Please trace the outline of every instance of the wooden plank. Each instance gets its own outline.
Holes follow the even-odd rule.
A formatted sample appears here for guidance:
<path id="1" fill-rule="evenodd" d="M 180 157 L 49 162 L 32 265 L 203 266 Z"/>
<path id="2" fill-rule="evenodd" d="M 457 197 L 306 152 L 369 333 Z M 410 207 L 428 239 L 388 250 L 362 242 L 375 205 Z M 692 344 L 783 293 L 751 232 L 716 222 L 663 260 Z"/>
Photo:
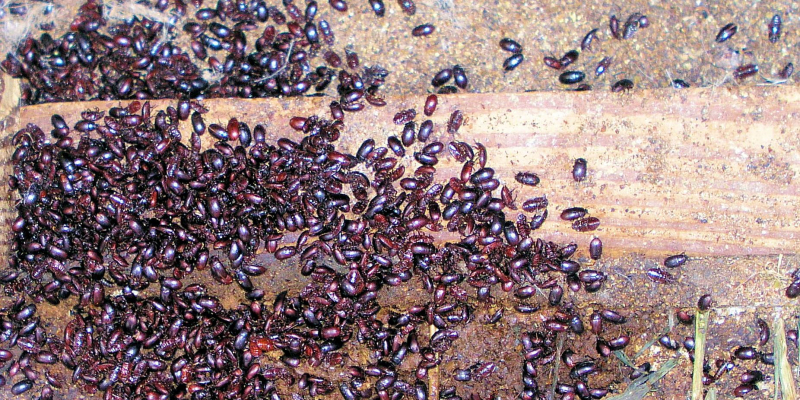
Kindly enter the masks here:
<path id="1" fill-rule="evenodd" d="M 513 94 L 472 94 L 439 96 L 439 107 L 433 118 L 436 125 L 434 138 L 443 141 L 481 142 L 489 149 L 489 164 L 517 195 L 518 206 L 528 197 L 546 195 L 550 201 L 550 217 L 540 231 L 542 238 L 586 245 L 593 234 L 573 232 L 568 223 L 557 218 L 563 208 L 582 205 L 603 221 L 594 235 L 601 236 L 609 251 L 627 253 L 664 254 L 684 251 L 692 255 L 739 255 L 795 253 L 800 231 L 800 190 L 795 183 L 800 163 L 800 118 L 800 90 L 795 87 L 745 87 L 641 91 L 619 94 L 604 92 L 552 92 Z M 207 122 L 225 122 L 234 115 L 249 124 L 264 123 L 273 138 L 301 136 L 287 126 L 291 116 L 328 115 L 329 98 L 286 99 L 211 99 L 203 102 L 212 111 L 204 117 Z M 421 109 L 425 96 L 388 98 L 388 106 L 346 115 L 342 146 L 353 153 L 368 136 L 383 144 L 387 136 L 400 133 L 402 127 L 392 124 L 392 117 L 398 110 L 413 107 L 420 111 L 417 121 L 422 122 Z M 17 125 L 7 129 L 6 138 L 26 123 L 35 123 L 49 130 L 51 113 L 59 113 L 71 124 L 75 124 L 82 109 L 95 108 L 106 109 L 122 102 L 101 102 L 48 104 L 21 108 Z M 588 159 L 589 177 L 582 184 L 572 181 L 571 166 L 576 157 Z M 524 187 L 513 180 L 515 171 L 535 171 L 543 180 L 537 188 Z M 455 137 L 446 133 L 445 127 L 449 114 L 459 108 L 467 118 Z M 441 180 L 458 173 L 461 167 L 448 157 L 436 166 Z M 13 199 L 3 184 L 2 216 L 7 220 L 13 208 Z M 11 154 L 7 139 L 1 152 L 6 159 Z M 175 101 L 152 101 L 153 107 L 162 107 Z M 11 172 L 7 164 L 1 172 L 6 176 Z M 417 167 L 408 156 L 405 165 Z M 182 130 L 188 138 L 188 124 Z"/>

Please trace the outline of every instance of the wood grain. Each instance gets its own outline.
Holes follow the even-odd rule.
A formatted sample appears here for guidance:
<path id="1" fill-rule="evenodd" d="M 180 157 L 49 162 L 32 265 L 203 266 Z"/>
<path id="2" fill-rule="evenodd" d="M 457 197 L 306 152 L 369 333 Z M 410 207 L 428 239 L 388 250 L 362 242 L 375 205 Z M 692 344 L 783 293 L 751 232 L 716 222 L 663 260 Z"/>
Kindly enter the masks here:
<path id="1" fill-rule="evenodd" d="M 12 78 L 10 75 L 0 72 L 0 129 L 5 126 L 13 124 L 13 117 L 18 108 L 19 101 L 21 94 L 20 80 Z"/>
<path id="2" fill-rule="evenodd" d="M 546 195 L 550 201 L 549 218 L 539 233 L 546 239 L 587 245 L 593 234 L 601 237 L 611 253 L 665 254 L 684 251 L 693 255 L 745 255 L 795 253 L 800 235 L 800 191 L 795 183 L 800 163 L 800 89 L 793 87 L 746 87 L 640 91 L 620 94 L 604 92 L 557 92 L 513 94 L 474 94 L 439 96 L 439 107 L 433 118 L 436 125 L 434 138 L 446 143 L 454 139 L 471 143 L 482 142 L 489 150 L 489 163 L 508 186 L 516 191 L 518 206 L 528 197 Z M 232 115 L 249 124 L 264 123 L 273 138 L 301 136 L 287 125 L 290 116 L 327 115 L 330 98 L 305 98 L 301 99 L 216 99 L 203 101 L 211 111 L 205 116 L 206 122 L 226 122 Z M 387 136 L 401 133 L 391 120 L 398 110 L 414 107 L 420 111 L 417 121 L 422 122 L 421 109 L 425 96 L 388 98 L 388 106 L 346 115 L 342 146 L 353 153 L 364 139 L 371 137 L 383 145 Z M 122 103 L 117 101 L 37 105 L 21 108 L 19 122 L 6 130 L 1 156 L 10 157 L 8 137 L 26 123 L 35 123 L 49 130 L 51 113 L 59 113 L 72 125 L 79 119 L 79 111 L 95 107 L 103 109 Z M 594 233 L 578 233 L 557 217 L 562 208 L 581 205 L 603 221 Z M 588 159 L 589 177 L 582 184 L 572 181 L 571 166 L 576 157 Z M 445 127 L 449 114 L 459 108 L 467 118 L 455 138 L 447 134 Z M 542 183 L 535 188 L 523 187 L 512 179 L 517 170 L 539 173 Z M 1 223 L 13 215 L 13 197 L 2 184 Z M 449 156 L 437 165 L 441 181 L 461 170 Z M 153 107 L 163 107 L 175 101 L 152 101 Z M 0 172 L 6 177 L 11 171 L 6 163 Z M 415 167 L 414 161 L 407 156 L 406 165 Z M 182 130 L 188 138 L 188 124 Z"/>

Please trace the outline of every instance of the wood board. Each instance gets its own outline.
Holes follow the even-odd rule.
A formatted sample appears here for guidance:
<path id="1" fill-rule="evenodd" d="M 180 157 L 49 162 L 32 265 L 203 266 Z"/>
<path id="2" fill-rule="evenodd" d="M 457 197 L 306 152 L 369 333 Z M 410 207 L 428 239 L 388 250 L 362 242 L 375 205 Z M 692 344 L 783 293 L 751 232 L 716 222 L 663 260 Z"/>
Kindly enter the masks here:
<path id="1" fill-rule="evenodd" d="M 592 92 L 546 92 L 515 94 L 471 94 L 439 96 L 439 106 L 432 119 L 436 126 L 431 140 L 479 142 L 487 146 L 490 165 L 517 196 L 517 206 L 529 197 L 546 195 L 550 201 L 549 218 L 540 231 L 540 237 L 556 241 L 586 244 L 594 234 L 602 238 L 610 254 L 628 253 L 663 254 L 682 252 L 693 255 L 718 256 L 794 253 L 800 232 L 800 190 L 795 183 L 800 163 L 800 90 L 794 87 L 735 87 L 639 91 L 628 93 Z M 232 115 L 253 126 L 258 123 L 265 124 L 272 139 L 301 137 L 287 125 L 291 116 L 328 115 L 329 98 L 312 97 L 285 99 L 210 99 L 203 102 L 210 110 L 205 121 L 225 123 Z M 424 120 L 421 110 L 426 95 L 388 98 L 386 108 L 367 107 L 364 111 L 346 115 L 341 145 L 353 153 L 364 139 L 371 137 L 383 145 L 387 136 L 398 135 L 403 127 L 392 124 L 392 116 L 401 109 L 417 108 L 417 122 Z M 50 114 L 60 113 L 71 126 L 79 119 L 80 111 L 94 108 L 105 109 L 128 101 L 98 101 L 82 103 L 63 103 L 21 107 L 16 123 L 5 129 L 2 156 L 7 159 L 13 151 L 7 138 L 29 122 L 50 130 Z M 591 233 L 578 233 L 558 217 L 561 209 L 580 205 L 602 220 L 600 228 Z M 571 166 L 577 156 L 588 160 L 589 177 L 582 183 L 572 181 Z M 542 180 L 536 188 L 524 187 L 512 179 L 516 171 L 536 172 Z M 15 196 L 2 184 L 2 223 L 13 217 Z M 444 129 L 450 114 L 458 108 L 467 118 L 455 137 Z M 436 167 L 441 181 L 458 174 L 460 167 L 448 156 Z M 155 108 L 177 103 L 169 100 L 151 101 Z M 12 172 L 7 162 L 0 173 L 7 177 Z M 407 168 L 418 166 L 410 157 L 406 157 Z M 191 128 L 186 124 L 181 128 L 187 138 Z M 439 235 L 444 240 L 453 236 Z"/>

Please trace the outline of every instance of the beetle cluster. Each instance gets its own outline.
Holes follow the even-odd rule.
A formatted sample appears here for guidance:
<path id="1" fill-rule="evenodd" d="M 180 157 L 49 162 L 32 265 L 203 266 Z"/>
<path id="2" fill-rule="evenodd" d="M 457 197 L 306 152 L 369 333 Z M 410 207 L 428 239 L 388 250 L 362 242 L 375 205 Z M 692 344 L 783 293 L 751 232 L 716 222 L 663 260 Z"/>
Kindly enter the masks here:
<path id="1" fill-rule="evenodd" d="M 179 28 L 173 25 L 178 20 L 160 21 L 136 17 L 126 22 L 113 24 L 104 17 L 102 3 L 91 0 L 81 6 L 69 32 L 56 39 L 44 32 L 38 39 L 26 38 L 13 54 L 8 54 L 0 65 L 5 72 L 23 80 L 22 102 L 29 104 L 62 101 L 133 99 L 242 97 L 246 98 L 307 95 L 311 93 L 322 94 L 333 81 L 338 79 L 339 104 L 346 111 L 357 111 L 364 108 L 362 98 L 372 105 L 385 105 L 378 91 L 389 71 L 379 67 L 361 67 L 355 53 L 346 49 L 345 63 L 334 48 L 335 37 L 329 22 L 317 18 L 318 7 L 317 1 L 308 1 L 303 10 L 291 1 L 284 2 L 282 10 L 262 0 L 221 0 L 213 7 L 202 7 L 202 0 L 191 2 L 196 11 L 192 17 L 185 0 L 159 1 L 152 7 L 188 21 Z M 177 35 L 179 30 L 189 38 L 189 48 L 182 48 L 164 35 Z M 331 0 L 331 7 L 338 11 L 347 11 L 345 0 Z M 248 43 L 248 32 L 262 30 L 253 43 Z M 404 0 L 400 5 L 413 6 L 413 0 Z M 313 67 L 318 55 L 322 55 L 322 63 Z"/>
<path id="2" fill-rule="evenodd" d="M 607 275 L 571 259 L 578 246 L 561 246 L 530 236 L 546 219 L 547 201 L 545 197 L 526 200 L 522 210 L 540 213 L 529 222 L 522 212 L 514 223 L 505 216 L 516 208 L 511 191 L 487 164 L 487 151 L 481 144 L 430 141 L 433 124 L 427 119 L 415 133 L 416 110 L 402 110 L 394 117 L 403 134 L 390 137 L 385 148 L 368 138 L 353 155 L 335 147 L 343 122 L 294 116 L 288 124 L 304 136 L 297 142 L 284 137 L 270 143 L 265 128 L 232 118 L 225 124 L 205 122 L 203 104 L 186 100 L 160 111 L 136 100 L 124 106 L 84 112 L 72 127 L 60 115 L 53 115 L 50 134 L 32 124 L 15 134 L 11 187 L 19 194 L 10 271 L 1 278 L 8 292 L 18 299 L 6 312 L 1 334 L 25 352 L 14 362 L 26 377 L 13 384 L 12 393 L 27 393 L 39 379 L 38 367 L 61 362 L 87 392 L 103 392 L 107 398 L 194 398 L 221 395 L 237 398 L 280 397 L 277 387 L 289 384 L 314 396 L 338 390 L 345 398 L 408 394 L 425 399 L 427 371 L 437 365 L 459 337 L 458 326 L 470 323 L 475 305 L 466 294 L 471 287 L 478 304 L 490 302 L 495 288 L 515 294 L 518 312 L 552 313 L 540 328 L 546 338 L 562 332 L 583 334 L 582 314 L 563 299 L 566 290 L 594 292 L 602 288 Z M 282 292 L 269 303 L 252 279 L 274 268 L 259 261 L 263 252 L 299 268 L 301 274 L 313 278 L 299 295 Z M 339 382 L 297 371 L 298 366 L 345 366 L 341 348 L 350 340 L 366 347 L 380 363 L 348 366 L 348 379 Z M 379 317 L 381 288 L 406 285 L 413 278 L 421 281 L 430 298 L 402 312 Z M 35 305 L 24 302 L 23 295 L 58 306 L 71 297 L 78 300 L 62 337 L 47 333 L 39 323 Z M 228 309 L 202 285 L 183 283 L 197 271 L 205 271 L 220 285 L 238 284 L 249 301 Z M 554 357 L 551 339 L 527 350 L 528 370 Z M 463 164 L 460 175 L 437 183 L 436 163 L 448 156 Z M 495 368 L 491 361 L 455 373 L 458 380 L 489 376 Z M 397 368 L 409 359 L 416 353 L 415 379 L 400 378 Z M 430 234 L 443 230 L 457 233 L 459 240 L 436 245 Z M 514 177 L 519 183 L 534 187 L 540 179 L 534 172 L 520 172 Z M 578 391 L 595 368 L 574 367 Z M 64 381 L 56 376 L 41 387 L 45 398 Z M 446 128 L 455 133 L 464 115 L 456 110 Z M 187 145 L 181 139 L 180 120 L 192 123 Z M 546 304 L 528 303 L 537 291 L 548 291 Z M 619 315 L 607 309 L 600 314 L 613 323 L 625 322 Z M 437 332 L 423 341 L 419 326 L 436 326 Z M 413 158 L 420 165 L 407 177 L 405 158 Z M 435 113 L 434 96 L 426 101 L 424 115 Z M 609 348 L 623 348 L 628 340 L 610 339 Z M 541 393 L 530 386 L 523 397 L 532 399 Z M 277 364 L 263 357 L 277 352 Z M 142 295 L 149 288 L 156 288 L 155 295 Z M 592 257 L 601 257 L 595 242 Z"/>

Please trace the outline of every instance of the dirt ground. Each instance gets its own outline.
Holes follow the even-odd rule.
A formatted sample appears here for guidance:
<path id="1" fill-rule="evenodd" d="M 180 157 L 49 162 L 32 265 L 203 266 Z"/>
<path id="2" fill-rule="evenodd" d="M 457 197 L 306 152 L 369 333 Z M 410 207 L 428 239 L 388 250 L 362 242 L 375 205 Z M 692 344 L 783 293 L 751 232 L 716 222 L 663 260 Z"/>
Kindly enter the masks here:
<path id="1" fill-rule="evenodd" d="M 459 63 L 466 71 L 470 82 L 467 92 L 494 93 L 566 90 L 557 80 L 559 72 L 546 67 L 541 60 L 546 56 L 561 57 L 566 51 L 580 48 L 580 41 L 589 30 L 598 28 L 598 41 L 568 69 L 584 71 L 593 90 L 608 90 L 615 81 L 625 78 L 632 80 L 637 88 L 668 88 L 672 79 L 682 79 L 693 86 L 766 85 L 789 62 L 800 61 L 800 2 L 739 2 L 699 1 L 651 2 L 637 0 L 626 2 L 551 0 L 545 2 L 418 0 L 416 16 L 404 15 L 395 1 L 386 0 L 386 17 L 377 18 L 364 0 L 350 2 L 349 12 L 337 13 L 322 1 L 319 18 L 328 19 L 336 35 L 336 50 L 351 49 L 359 53 L 363 65 L 381 65 L 391 72 L 382 91 L 387 97 L 432 92 L 431 79 L 437 71 Z M 624 353 L 631 357 L 667 327 L 676 310 L 693 308 L 700 294 L 711 293 L 716 301 L 712 312 L 706 353 L 708 360 L 729 359 L 733 348 L 757 342 L 757 317 L 771 323 L 775 317 L 783 318 L 788 328 L 797 328 L 798 303 L 781 295 L 789 280 L 789 273 L 800 266 L 796 241 L 786 243 L 786 255 L 692 259 L 682 271 L 677 285 L 656 285 L 645 277 L 644 271 L 662 261 L 633 253 L 599 262 L 598 268 L 609 274 L 609 280 L 599 294 L 569 293 L 569 301 L 584 310 L 612 307 L 628 316 L 629 323 L 611 327 L 608 339 L 625 333 L 632 338 Z M 522 352 L 519 337 L 542 317 L 538 314 L 519 314 L 514 309 L 515 298 L 499 294 L 492 306 L 476 305 L 474 322 L 461 329 L 458 350 L 448 352 L 449 357 L 438 370 L 439 388 L 456 385 L 461 393 L 475 392 L 513 400 L 521 391 Z M 691 388 L 691 366 L 686 349 L 674 352 L 654 344 L 633 362 L 650 362 L 655 369 L 673 357 L 680 362 L 647 398 L 656 399 L 686 399 Z M 605 372 L 591 378 L 590 385 L 610 386 L 619 393 L 627 387 L 629 370 L 615 358 L 600 359 L 594 350 L 594 335 L 586 334 L 570 344 L 577 353 L 596 357 Z M 747 396 L 748 400 L 774 398 L 773 367 L 746 360 L 714 385 L 720 392 L 718 398 L 731 398 L 743 368 L 762 370 L 769 378 L 760 391 Z M 253 282 L 265 290 L 268 299 L 282 290 L 300 290 L 307 280 L 289 266 L 277 265 Z M 651 26 L 636 32 L 631 40 L 616 40 L 609 35 L 608 18 L 614 14 L 623 22 L 634 11 L 648 16 Z M 379 300 L 385 309 L 403 310 L 423 291 L 417 280 L 396 293 L 383 293 Z M 487 379 L 463 383 L 453 381 L 453 370 L 488 361 L 496 362 L 498 370 Z M 503 72 L 502 61 L 510 55 L 497 46 L 501 38 L 513 38 L 523 46 L 524 62 L 513 71 Z M 210 285 L 227 307 L 245 300 L 242 292 L 234 285 L 223 287 Z M 767 24 L 774 13 L 783 16 L 783 36 L 774 44 L 767 41 Z M 750 78 L 736 82 L 730 74 L 738 65 L 756 62 L 761 72 Z M 65 306 L 42 307 L 40 313 L 56 332 Z M 731 22 L 738 24 L 738 33 L 724 44 L 713 41 L 722 25 Z M 437 32 L 427 37 L 411 37 L 411 28 L 423 23 L 434 23 Z M 668 334 L 678 341 L 693 334 L 692 326 L 676 324 Z M 600 59 L 613 56 L 613 62 L 604 75 L 595 78 L 594 69 Z M 505 308 L 505 317 L 492 326 L 482 322 L 499 308 Z M 790 343 L 789 359 L 798 377 L 798 350 Z M 70 391 L 58 394 L 64 398 L 94 398 Z M 64 2 L 62 12 L 69 13 L 76 5 Z M 341 370 L 327 372 L 334 379 Z M 365 355 L 354 352 L 350 356 L 356 359 Z M 566 369 L 561 369 L 561 379 L 566 379 Z M 764 351 L 771 352 L 772 340 Z M 783 84 L 795 84 L 795 77 Z M 400 374 L 414 374 L 411 369 Z"/>

